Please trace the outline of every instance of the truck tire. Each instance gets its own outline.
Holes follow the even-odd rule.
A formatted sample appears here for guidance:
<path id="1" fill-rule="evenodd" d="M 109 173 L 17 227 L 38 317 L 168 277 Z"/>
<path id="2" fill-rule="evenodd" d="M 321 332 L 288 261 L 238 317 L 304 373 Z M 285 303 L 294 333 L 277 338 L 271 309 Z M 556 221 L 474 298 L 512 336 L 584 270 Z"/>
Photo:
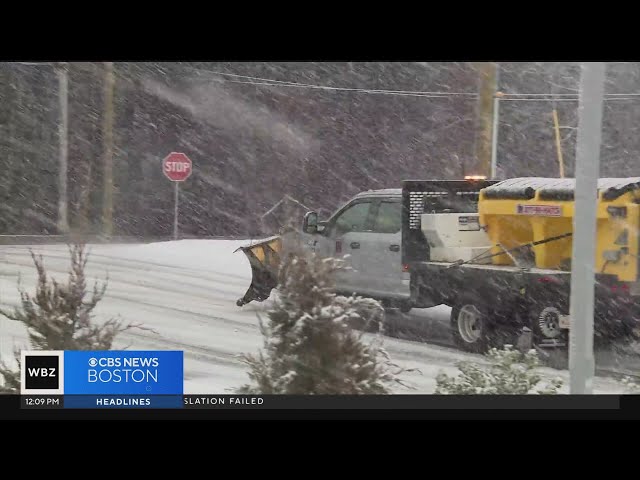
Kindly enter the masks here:
<path id="1" fill-rule="evenodd" d="M 489 321 L 488 309 L 476 301 L 464 300 L 452 308 L 450 321 L 451 327 L 451 331 L 455 344 L 464 351 L 475 353 L 484 353 L 491 347 L 491 332 L 492 328 Z"/>
<path id="2" fill-rule="evenodd" d="M 560 329 L 559 318 L 563 309 L 552 304 L 532 308 L 530 312 L 531 316 L 531 328 L 533 332 L 533 342 L 538 345 L 547 343 L 556 342 L 562 344 L 568 342 L 568 331 Z"/>

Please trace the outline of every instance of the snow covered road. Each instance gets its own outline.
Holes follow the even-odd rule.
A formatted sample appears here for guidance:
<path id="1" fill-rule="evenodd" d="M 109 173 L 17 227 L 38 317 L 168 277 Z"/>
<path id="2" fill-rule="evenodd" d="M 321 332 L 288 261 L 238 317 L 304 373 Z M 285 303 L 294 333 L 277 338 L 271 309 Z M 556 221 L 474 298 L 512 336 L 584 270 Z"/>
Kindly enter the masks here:
<path id="1" fill-rule="evenodd" d="M 251 275 L 249 263 L 241 252 L 233 253 L 238 246 L 245 245 L 249 241 L 213 240 L 182 240 L 147 244 L 91 245 L 87 272 L 90 278 L 104 279 L 108 273 L 109 283 L 106 296 L 96 309 L 96 318 L 105 320 L 118 315 L 128 322 L 140 323 L 154 331 L 136 330 L 122 333 L 113 348 L 183 350 L 185 354 L 185 392 L 190 394 L 227 393 L 247 381 L 246 369 L 237 356 L 241 354 L 255 352 L 262 344 L 257 318 L 268 303 L 253 303 L 241 308 L 234 303 L 248 288 Z M 397 393 L 432 393 L 435 388 L 435 377 L 440 372 L 455 374 L 457 361 L 482 358 L 450 348 L 431 345 L 422 342 L 386 337 L 384 343 L 393 361 L 402 366 L 420 371 L 404 373 L 402 378 L 411 388 L 397 387 Z M 17 278 L 30 292 L 34 290 L 36 277 L 28 246 L 0 246 L 0 303 L 4 308 L 18 304 Z M 441 306 L 430 309 L 417 310 L 408 315 L 391 314 L 390 318 L 401 331 L 413 325 L 413 335 L 425 337 L 446 337 L 449 309 Z M 28 348 L 26 333 L 21 325 L 0 316 L 0 356 L 10 362 L 14 346 Z M 35 253 L 43 255 L 47 272 L 63 280 L 69 267 L 69 257 L 66 245 L 39 245 L 31 247 Z M 605 378 L 597 378 L 595 384 L 597 393 L 621 393 L 625 391 L 621 383 Z M 568 372 L 545 369 L 545 375 L 562 377 L 568 385 Z"/>

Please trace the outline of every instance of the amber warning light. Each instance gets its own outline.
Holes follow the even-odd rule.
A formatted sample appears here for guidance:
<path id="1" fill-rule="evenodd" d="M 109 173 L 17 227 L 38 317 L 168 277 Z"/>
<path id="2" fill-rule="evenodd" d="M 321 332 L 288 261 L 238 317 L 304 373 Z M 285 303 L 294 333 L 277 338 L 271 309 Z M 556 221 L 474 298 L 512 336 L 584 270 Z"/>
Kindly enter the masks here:
<path id="1" fill-rule="evenodd" d="M 486 180 L 487 177 L 486 176 L 476 175 L 467 175 L 469 176 L 465 176 L 465 180 Z"/>

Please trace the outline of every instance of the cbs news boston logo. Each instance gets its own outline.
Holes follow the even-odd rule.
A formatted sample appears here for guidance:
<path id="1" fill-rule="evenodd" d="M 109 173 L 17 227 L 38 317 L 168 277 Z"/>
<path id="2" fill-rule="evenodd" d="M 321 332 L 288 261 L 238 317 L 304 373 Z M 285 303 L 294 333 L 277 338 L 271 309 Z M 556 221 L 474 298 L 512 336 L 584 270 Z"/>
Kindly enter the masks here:
<path id="1" fill-rule="evenodd" d="M 88 408 L 140 406 L 166 408 L 170 408 L 173 403 L 180 404 L 183 391 L 183 351 L 22 351 L 21 356 L 21 395 L 64 395 L 64 407 L 75 405 L 79 408 Z"/>

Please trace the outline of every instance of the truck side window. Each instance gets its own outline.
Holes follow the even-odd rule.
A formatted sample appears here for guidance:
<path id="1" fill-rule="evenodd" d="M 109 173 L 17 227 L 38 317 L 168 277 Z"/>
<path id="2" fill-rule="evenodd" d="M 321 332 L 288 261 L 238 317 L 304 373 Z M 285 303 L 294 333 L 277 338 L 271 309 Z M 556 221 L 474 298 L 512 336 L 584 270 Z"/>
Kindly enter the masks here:
<path id="1" fill-rule="evenodd" d="M 365 230 L 365 226 L 370 206 L 370 202 L 361 202 L 363 203 L 358 203 L 348 208 L 340 214 L 335 223 L 334 231 L 336 236 L 340 236 L 350 232 L 361 232 Z"/>
<path id="2" fill-rule="evenodd" d="M 402 206 L 400 202 L 382 202 L 379 207 L 375 222 L 373 231 L 379 233 L 396 233 L 400 231 L 401 227 L 401 210 Z"/>

